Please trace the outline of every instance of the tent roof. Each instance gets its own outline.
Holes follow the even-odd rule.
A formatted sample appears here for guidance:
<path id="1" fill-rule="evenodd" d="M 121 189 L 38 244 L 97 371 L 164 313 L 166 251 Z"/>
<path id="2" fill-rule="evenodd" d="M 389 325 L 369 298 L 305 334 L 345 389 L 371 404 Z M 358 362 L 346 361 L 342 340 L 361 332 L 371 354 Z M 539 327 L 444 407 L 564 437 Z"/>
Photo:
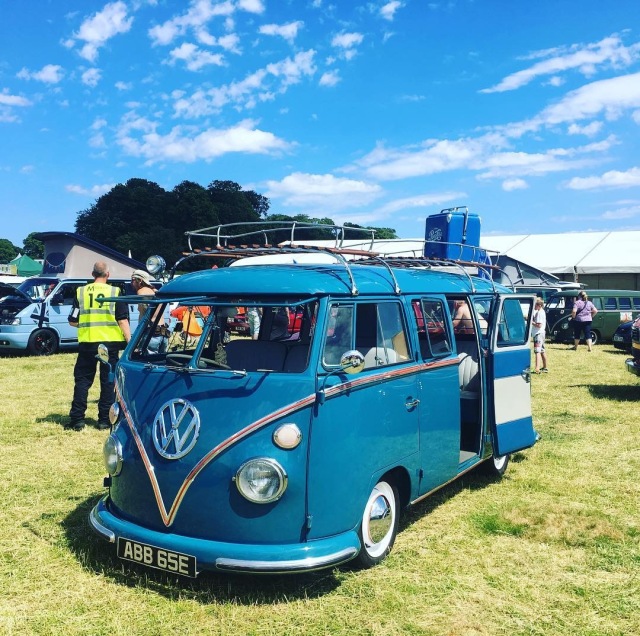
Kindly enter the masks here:
<path id="1" fill-rule="evenodd" d="M 10 264 L 16 265 L 17 271 L 17 275 L 22 276 L 28 276 L 40 274 L 42 271 L 42 265 L 27 255 L 20 255 L 10 261 Z"/>
<path id="2" fill-rule="evenodd" d="M 565 274 L 640 273 L 640 262 L 637 256 L 640 252 L 640 230 L 626 232 L 592 232 L 553 234 L 538 234 L 498 236 L 486 235 L 481 238 L 481 246 L 486 249 L 499 252 L 553 274 Z"/>

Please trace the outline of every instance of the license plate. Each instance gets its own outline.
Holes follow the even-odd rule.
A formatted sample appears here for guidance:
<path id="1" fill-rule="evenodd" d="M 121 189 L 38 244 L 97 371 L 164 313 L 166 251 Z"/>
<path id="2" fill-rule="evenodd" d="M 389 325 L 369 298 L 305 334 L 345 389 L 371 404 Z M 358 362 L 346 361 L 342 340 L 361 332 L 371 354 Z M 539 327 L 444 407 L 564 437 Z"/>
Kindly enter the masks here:
<path id="1" fill-rule="evenodd" d="M 196 558 L 193 556 L 168 550 L 122 538 L 118 538 L 117 549 L 117 556 L 120 558 L 172 573 L 195 578 L 197 574 L 196 562 Z"/>
<path id="2" fill-rule="evenodd" d="M 614 335 L 613 338 L 614 341 L 619 342 L 623 341 L 623 337 L 622 336 L 618 336 Z"/>

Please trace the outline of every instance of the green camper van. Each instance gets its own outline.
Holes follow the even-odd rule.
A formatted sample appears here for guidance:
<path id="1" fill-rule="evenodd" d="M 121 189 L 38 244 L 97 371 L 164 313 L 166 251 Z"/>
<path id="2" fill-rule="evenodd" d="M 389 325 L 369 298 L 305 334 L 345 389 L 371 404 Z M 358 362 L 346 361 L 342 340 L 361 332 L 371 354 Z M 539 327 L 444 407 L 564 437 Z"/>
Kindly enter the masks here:
<path id="1" fill-rule="evenodd" d="M 640 291 L 624 290 L 587 289 L 586 292 L 598 311 L 593 320 L 592 327 L 592 340 L 594 344 L 600 342 L 611 341 L 616 330 L 621 323 L 631 320 L 633 315 L 640 311 Z M 572 310 L 577 294 L 577 290 L 567 290 L 552 294 L 547 300 L 545 308 L 547 319 L 547 333 L 553 342 L 573 342 L 573 329 L 571 317 Z"/>

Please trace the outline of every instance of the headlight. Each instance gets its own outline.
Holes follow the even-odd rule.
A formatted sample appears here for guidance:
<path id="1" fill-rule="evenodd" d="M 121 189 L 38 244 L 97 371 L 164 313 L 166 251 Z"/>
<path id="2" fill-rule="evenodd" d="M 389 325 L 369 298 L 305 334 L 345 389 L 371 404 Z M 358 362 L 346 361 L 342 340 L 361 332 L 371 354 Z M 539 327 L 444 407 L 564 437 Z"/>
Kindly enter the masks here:
<path id="1" fill-rule="evenodd" d="M 14 326 L 18 326 L 21 325 L 21 319 L 22 318 L 18 317 L 12 320 L 10 324 Z"/>
<path id="2" fill-rule="evenodd" d="M 276 460 L 265 458 L 255 458 L 244 463 L 236 473 L 234 480 L 241 495 L 251 502 L 258 503 L 270 503 L 279 499 L 286 490 L 288 479 L 284 470 Z"/>
<path id="3" fill-rule="evenodd" d="M 103 454 L 106 471 L 112 476 L 116 476 L 121 472 L 123 460 L 122 450 L 122 446 L 119 440 L 112 434 L 107 437 L 103 447 Z"/>

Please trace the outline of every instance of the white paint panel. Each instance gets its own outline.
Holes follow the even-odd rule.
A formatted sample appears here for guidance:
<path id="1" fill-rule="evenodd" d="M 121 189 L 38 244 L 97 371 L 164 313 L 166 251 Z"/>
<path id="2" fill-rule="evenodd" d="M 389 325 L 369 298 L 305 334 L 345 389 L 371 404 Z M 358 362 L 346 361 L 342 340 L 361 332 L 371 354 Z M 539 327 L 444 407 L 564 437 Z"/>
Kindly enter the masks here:
<path id="1" fill-rule="evenodd" d="M 495 408 L 496 424 L 498 425 L 503 423 L 530 417 L 532 412 L 531 405 L 531 385 L 520 375 L 499 379 L 494 381 L 495 393 Z"/>

